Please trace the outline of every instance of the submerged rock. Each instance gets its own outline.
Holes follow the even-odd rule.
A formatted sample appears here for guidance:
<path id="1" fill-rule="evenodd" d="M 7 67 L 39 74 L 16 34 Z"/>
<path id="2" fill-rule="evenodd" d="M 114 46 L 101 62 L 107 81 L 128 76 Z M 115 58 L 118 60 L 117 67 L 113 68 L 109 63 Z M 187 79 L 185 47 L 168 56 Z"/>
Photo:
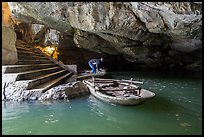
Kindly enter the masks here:
<path id="1" fill-rule="evenodd" d="M 73 83 L 64 84 L 57 86 L 48 90 L 40 96 L 38 100 L 55 100 L 62 99 L 67 100 L 65 99 L 70 99 L 80 96 L 84 95 L 89 94 L 89 91 L 85 85 L 81 82 L 71 82 Z"/>

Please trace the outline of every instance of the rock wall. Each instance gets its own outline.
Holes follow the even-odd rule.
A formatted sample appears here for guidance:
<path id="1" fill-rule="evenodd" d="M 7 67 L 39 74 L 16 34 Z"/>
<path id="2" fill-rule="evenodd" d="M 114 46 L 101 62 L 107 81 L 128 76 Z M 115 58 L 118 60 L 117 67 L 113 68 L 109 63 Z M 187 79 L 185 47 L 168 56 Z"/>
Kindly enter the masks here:
<path id="1" fill-rule="evenodd" d="M 36 24 L 32 24 L 32 28 L 34 33 L 32 34 L 34 35 L 33 44 L 42 45 L 40 46 L 53 45 L 51 44 L 58 45 L 59 43 L 59 36 L 60 32 L 54 29 L 52 29 L 44 25 Z"/>
<path id="2" fill-rule="evenodd" d="M 15 47 L 16 38 L 16 34 L 14 30 L 14 20 L 12 19 L 10 10 L 9 6 L 6 2 L 2 2 L 2 65 L 15 64 L 17 61 L 17 51 Z"/>
<path id="3" fill-rule="evenodd" d="M 11 12 L 9 6 L 7 2 L 2 2 L 2 25 L 5 26 L 13 26 L 14 25 L 14 21 L 11 16 Z"/>
<path id="4" fill-rule="evenodd" d="M 2 26 L 2 65 L 5 65 L 16 64 L 18 60 L 17 57 L 17 51 L 15 46 L 16 38 L 16 34 L 13 28 L 13 27 L 6 26 Z"/>
<path id="5" fill-rule="evenodd" d="M 42 24 L 66 34 L 72 37 L 76 47 L 90 50 L 100 54 L 102 53 L 110 55 L 116 55 L 121 54 L 128 61 L 134 63 L 144 63 L 150 67 L 161 67 L 164 65 L 170 67 L 180 63 L 182 67 L 201 61 L 203 59 L 196 57 L 194 53 L 202 50 L 202 2 L 87 2 L 26 2 L 9 2 L 9 4 L 15 19 L 30 23 Z M 177 53 L 184 57 L 175 62 L 177 55 L 168 53 Z M 186 63 L 184 58 L 187 56 L 193 61 Z"/>

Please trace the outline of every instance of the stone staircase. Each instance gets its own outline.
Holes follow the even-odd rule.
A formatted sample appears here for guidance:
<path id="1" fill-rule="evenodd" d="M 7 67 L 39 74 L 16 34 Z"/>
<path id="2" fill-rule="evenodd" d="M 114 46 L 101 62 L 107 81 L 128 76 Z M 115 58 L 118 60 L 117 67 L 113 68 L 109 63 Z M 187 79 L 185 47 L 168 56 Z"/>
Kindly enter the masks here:
<path id="1" fill-rule="evenodd" d="M 26 82 L 26 90 L 33 91 L 37 91 L 44 92 L 49 89 L 53 87 L 63 83 L 73 76 L 74 73 L 71 71 L 63 64 L 45 54 L 38 49 L 35 48 L 22 41 L 18 40 L 16 41 L 16 45 L 18 56 L 18 62 L 14 65 L 8 65 L 2 66 L 3 71 L 4 69 L 4 74 L 8 76 L 14 77 L 14 81 L 17 81 L 25 84 Z"/>

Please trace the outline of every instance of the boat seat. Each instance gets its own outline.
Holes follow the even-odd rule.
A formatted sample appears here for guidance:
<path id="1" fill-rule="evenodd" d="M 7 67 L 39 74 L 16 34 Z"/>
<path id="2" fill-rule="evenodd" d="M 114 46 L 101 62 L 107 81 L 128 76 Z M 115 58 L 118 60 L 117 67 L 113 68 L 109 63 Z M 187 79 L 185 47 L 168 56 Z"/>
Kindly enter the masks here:
<path id="1" fill-rule="evenodd" d="M 112 92 L 105 92 L 106 94 L 112 96 L 117 96 Z"/>
<path id="2" fill-rule="evenodd" d="M 133 89 L 128 89 L 127 87 L 123 88 L 125 89 L 125 93 L 131 93 L 138 96 L 140 95 L 141 91 L 142 88 L 138 86 L 137 88 Z"/>
<path id="3" fill-rule="evenodd" d="M 111 83 L 100 86 L 101 88 L 110 87 L 110 86 L 113 87 L 118 87 L 119 85 L 119 83 L 115 81 L 112 82 L 114 83 Z"/>

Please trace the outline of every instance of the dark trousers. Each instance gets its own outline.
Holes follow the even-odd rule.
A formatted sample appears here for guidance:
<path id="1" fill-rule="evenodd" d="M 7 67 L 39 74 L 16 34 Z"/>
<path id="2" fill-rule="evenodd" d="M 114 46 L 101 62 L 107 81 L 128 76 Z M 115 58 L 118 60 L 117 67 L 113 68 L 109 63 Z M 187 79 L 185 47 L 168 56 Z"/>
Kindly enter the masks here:
<path id="1" fill-rule="evenodd" d="M 96 68 L 94 64 L 90 63 L 89 62 L 89 66 L 90 66 L 92 70 L 91 73 L 94 74 L 96 73 Z"/>

